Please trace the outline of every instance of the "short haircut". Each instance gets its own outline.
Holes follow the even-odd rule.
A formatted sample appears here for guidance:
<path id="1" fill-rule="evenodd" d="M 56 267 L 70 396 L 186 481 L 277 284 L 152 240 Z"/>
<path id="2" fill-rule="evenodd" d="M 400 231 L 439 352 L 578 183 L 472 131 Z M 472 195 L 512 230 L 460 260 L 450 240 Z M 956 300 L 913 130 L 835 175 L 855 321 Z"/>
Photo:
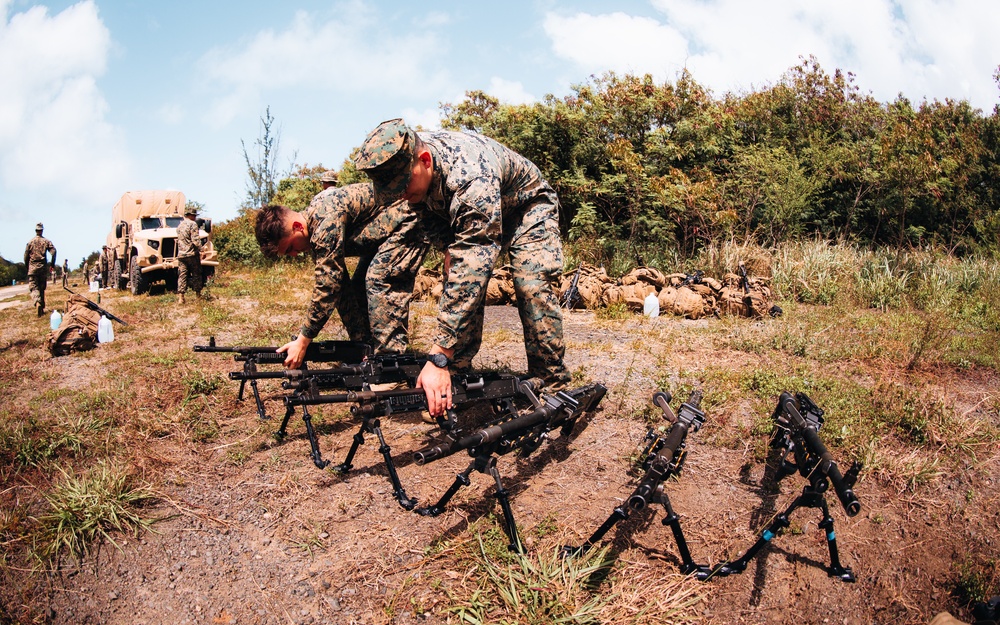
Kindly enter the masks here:
<path id="1" fill-rule="evenodd" d="M 257 211 L 255 225 L 255 236 L 263 255 L 269 258 L 276 258 L 278 254 L 278 245 L 282 239 L 291 234 L 287 231 L 285 223 L 287 216 L 292 210 L 282 205 L 268 205 Z"/>

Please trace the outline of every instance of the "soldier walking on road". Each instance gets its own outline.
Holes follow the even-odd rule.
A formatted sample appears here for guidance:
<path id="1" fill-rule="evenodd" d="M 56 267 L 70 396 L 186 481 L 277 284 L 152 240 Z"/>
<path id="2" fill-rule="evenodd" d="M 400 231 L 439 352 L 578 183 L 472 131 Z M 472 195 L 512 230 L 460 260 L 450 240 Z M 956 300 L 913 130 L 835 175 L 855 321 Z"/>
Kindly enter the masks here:
<path id="1" fill-rule="evenodd" d="M 45 291 L 49 268 L 55 266 L 56 260 L 56 249 L 52 242 L 42 236 L 43 224 L 38 222 L 35 229 L 36 235 L 27 245 L 24 256 L 24 261 L 27 268 L 29 288 L 33 304 L 36 308 L 38 317 L 43 316 L 45 309 Z M 51 256 L 51 260 L 47 261 L 46 256 L 48 252 Z"/>
<path id="2" fill-rule="evenodd" d="M 185 210 L 185 218 L 177 228 L 178 291 L 178 303 L 185 304 L 185 294 L 189 284 L 199 298 L 201 297 L 202 283 L 201 251 L 202 245 L 200 234 L 200 229 L 196 221 L 197 209 L 190 204 Z"/>

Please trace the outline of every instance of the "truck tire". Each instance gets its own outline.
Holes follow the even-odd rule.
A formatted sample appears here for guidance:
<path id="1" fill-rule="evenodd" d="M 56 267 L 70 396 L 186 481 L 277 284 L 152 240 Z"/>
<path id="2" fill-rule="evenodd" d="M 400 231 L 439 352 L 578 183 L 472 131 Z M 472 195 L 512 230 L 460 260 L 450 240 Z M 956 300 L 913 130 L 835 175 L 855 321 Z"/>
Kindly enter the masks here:
<path id="1" fill-rule="evenodd" d="M 129 282 L 130 290 L 133 295 L 141 295 L 147 292 L 149 288 L 149 284 L 139 268 L 136 256 L 132 256 L 130 264 L 130 277 Z"/>
<path id="2" fill-rule="evenodd" d="M 120 262 L 116 258 L 112 263 L 109 280 L 109 286 L 118 289 L 122 289 L 122 274 Z"/>

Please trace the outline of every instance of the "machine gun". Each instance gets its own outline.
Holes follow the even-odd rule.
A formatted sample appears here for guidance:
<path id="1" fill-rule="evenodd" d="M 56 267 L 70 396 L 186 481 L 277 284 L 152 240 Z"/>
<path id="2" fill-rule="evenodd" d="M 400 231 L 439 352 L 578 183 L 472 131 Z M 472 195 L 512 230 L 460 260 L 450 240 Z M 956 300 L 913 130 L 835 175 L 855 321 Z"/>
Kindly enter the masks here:
<path id="1" fill-rule="evenodd" d="M 596 409 L 606 393 L 606 387 L 598 383 L 567 391 L 560 391 L 553 395 L 543 395 L 541 401 L 528 384 L 522 382 L 519 387 L 523 395 L 531 400 L 534 409 L 523 415 L 511 409 L 485 427 L 466 435 L 453 434 L 439 445 L 415 452 L 414 458 L 417 465 L 424 465 L 464 450 L 473 458 L 468 467 L 458 475 L 451 486 L 434 505 L 417 509 L 422 516 L 438 516 L 461 487 L 470 485 L 469 476 L 473 470 L 489 475 L 495 480 L 497 497 L 504 517 L 504 530 L 510 541 L 507 549 L 518 552 L 523 551 L 509 501 L 509 493 L 503 486 L 496 464 L 496 456 L 516 451 L 525 457 L 535 451 L 547 437 L 548 433 L 558 428 L 564 436 L 570 433 L 581 416 Z"/>
<path id="2" fill-rule="evenodd" d="M 63 289 L 74 295 L 78 295 L 82 299 L 84 304 L 87 308 L 107 317 L 111 320 L 115 321 L 124 326 L 128 326 L 127 322 L 108 311 L 87 298 L 64 286 Z"/>
<path id="3" fill-rule="evenodd" d="M 686 403 L 682 404 L 675 415 L 669 404 L 672 395 L 665 392 L 656 392 L 652 398 L 652 403 L 661 409 L 665 420 L 672 424 L 664 435 L 650 427 L 644 440 L 645 445 L 640 458 L 645 475 L 624 504 L 616 507 L 606 521 L 579 548 L 567 547 L 562 551 L 565 556 L 581 554 L 597 543 L 619 522 L 628 519 L 630 511 L 642 511 L 649 503 L 660 503 L 666 512 L 662 524 L 671 527 L 682 561 L 681 571 L 685 574 L 695 573 L 702 579 L 710 573 L 709 567 L 694 563 L 680 525 L 680 519 L 673 509 L 665 489 L 665 482 L 671 478 L 680 475 L 686 456 L 686 439 L 689 433 L 698 431 L 704 423 L 705 415 L 700 409 L 702 395 L 700 391 L 694 391 Z"/>
<path id="4" fill-rule="evenodd" d="M 679 284 L 677 288 L 687 286 L 693 284 L 701 284 L 704 276 L 704 271 L 700 270 L 696 270 L 693 274 L 688 274 L 683 281 Z"/>
<path id="5" fill-rule="evenodd" d="M 855 582 L 855 576 L 849 567 L 843 567 L 840 563 L 833 523 L 824 495 L 831 483 L 847 515 L 851 518 L 859 513 L 861 506 L 852 490 L 862 466 L 856 461 L 844 475 L 817 434 L 824 421 L 824 412 L 803 393 L 792 394 L 784 391 L 780 396 L 772 418 L 775 424 L 770 443 L 772 448 L 779 451 L 782 459 L 775 478 L 778 481 L 797 472 L 808 481 L 802 492 L 785 511 L 775 517 L 755 544 L 738 560 L 717 566 L 709 577 L 743 572 L 749 562 L 780 530 L 788 527 L 790 514 L 799 507 L 819 508 L 824 516 L 818 526 L 825 531 L 831 560 L 828 574 L 845 582 Z"/>
<path id="6" fill-rule="evenodd" d="M 569 287 L 562 297 L 561 304 L 563 308 L 572 310 L 575 306 L 580 297 L 578 285 L 583 265 L 581 261 L 576 271 Z"/>
<path id="7" fill-rule="evenodd" d="M 342 403 L 354 403 L 350 410 L 352 415 L 362 420 L 344 462 L 331 468 L 336 472 L 345 473 L 351 470 L 354 457 L 358 449 L 365 442 L 364 433 L 375 434 L 380 444 L 378 451 L 382 454 L 396 499 L 405 510 L 412 510 L 417 502 L 407 496 L 401 484 L 387 444 L 380 428 L 380 417 L 427 410 L 426 392 L 421 388 L 384 391 L 360 390 L 339 394 L 321 395 L 317 378 L 305 377 L 298 383 L 295 392 L 285 397 L 286 411 L 282 427 L 282 432 L 295 406 L 301 406 L 314 464 L 321 469 L 326 468 L 331 462 L 323 459 L 307 407 L 316 405 Z M 457 429 L 457 412 L 479 403 L 488 403 L 494 414 L 507 414 L 515 412 L 514 399 L 521 391 L 521 385 L 516 377 L 506 374 L 457 374 L 452 376 L 452 403 L 454 408 L 448 411 L 445 417 L 438 417 L 438 424 L 445 432 Z"/>
<path id="8" fill-rule="evenodd" d="M 278 347 L 256 346 L 217 346 L 214 336 L 209 338 L 209 345 L 195 345 L 192 349 L 196 352 L 225 353 L 233 353 L 235 362 L 243 362 L 243 377 L 237 378 L 229 377 L 240 380 L 238 400 L 243 402 L 246 383 L 250 382 L 258 416 L 262 420 L 269 419 L 259 392 L 258 380 L 265 378 L 253 376 L 258 372 L 258 365 L 267 364 L 283 364 L 287 355 L 277 352 Z M 360 362 L 372 354 L 371 346 L 362 342 L 330 340 L 310 343 L 307 348 L 304 362 L 346 362 L 355 363 Z"/>
<path id="9" fill-rule="evenodd" d="M 744 304 L 747 308 L 748 315 L 752 317 L 759 317 L 761 316 L 754 304 L 753 298 L 750 292 L 750 284 L 744 263 L 741 260 L 738 264 L 738 268 L 740 287 L 743 291 L 743 300 Z M 768 311 L 768 315 L 773 318 L 780 317 L 783 313 L 781 307 L 775 304 Z"/>

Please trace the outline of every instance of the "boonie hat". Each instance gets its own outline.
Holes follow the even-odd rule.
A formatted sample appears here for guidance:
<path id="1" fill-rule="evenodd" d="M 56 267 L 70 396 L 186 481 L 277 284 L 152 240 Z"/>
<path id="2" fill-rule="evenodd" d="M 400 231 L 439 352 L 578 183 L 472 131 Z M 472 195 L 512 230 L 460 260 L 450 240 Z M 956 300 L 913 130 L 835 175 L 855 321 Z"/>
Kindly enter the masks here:
<path id="1" fill-rule="evenodd" d="M 368 135 L 354 160 L 357 168 L 367 174 L 373 181 L 376 202 L 387 205 L 400 199 L 409 183 L 412 170 L 411 166 L 416 140 L 415 133 L 399 118 L 383 122 Z"/>
<path id="2" fill-rule="evenodd" d="M 35 227 L 36 232 L 38 231 L 42 231 L 44 228 L 42 223 L 40 222 L 38 222 Z"/>
<path id="3" fill-rule="evenodd" d="M 184 210 L 184 215 L 191 215 L 195 216 L 198 214 L 198 210 L 195 206 L 191 204 L 187 204 Z"/>
<path id="4" fill-rule="evenodd" d="M 319 180 L 322 182 L 337 183 L 338 181 L 338 176 L 336 170 L 327 170 L 320 176 Z"/>

